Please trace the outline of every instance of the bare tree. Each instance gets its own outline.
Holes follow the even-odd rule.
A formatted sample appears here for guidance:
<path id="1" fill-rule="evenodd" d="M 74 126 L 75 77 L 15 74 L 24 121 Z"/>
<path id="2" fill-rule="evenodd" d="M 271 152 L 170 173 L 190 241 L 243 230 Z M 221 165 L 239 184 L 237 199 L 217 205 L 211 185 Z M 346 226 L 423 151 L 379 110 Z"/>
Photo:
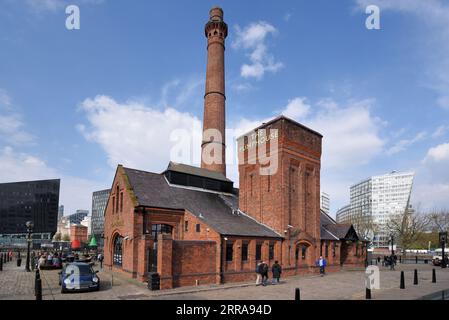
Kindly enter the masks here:
<path id="1" fill-rule="evenodd" d="M 436 209 L 432 211 L 427 215 L 429 226 L 432 230 L 433 231 L 441 232 L 446 231 L 449 229 L 449 210 L 445 209 L 437 210 Z"/>
<path id="2" fill-rule="evenodd" d="M 429 223 L 429 220 L 427 216 L 420 213 L 418 211 L 410 210 L 408 204 L 404 212 L 404 213 L 393 216 L 386 225 L 388 230 L 396 237 L 397 242 L 402 248 L 405 255 L 405 250 L 410 249 L 412 244 L 418 240 L 419 240 Z"/>
<path id="3" fill-rule="evenodd" d="M 355 229 L 358 235 L 363 239 L 371 241 L 373 240 L 373 236 L 377 233 L 379 229 L 378 225 L 374 221 L 372 215 L 363 214 L 361 209 L 356 209 L 351 216 L 351 222 Z"/>

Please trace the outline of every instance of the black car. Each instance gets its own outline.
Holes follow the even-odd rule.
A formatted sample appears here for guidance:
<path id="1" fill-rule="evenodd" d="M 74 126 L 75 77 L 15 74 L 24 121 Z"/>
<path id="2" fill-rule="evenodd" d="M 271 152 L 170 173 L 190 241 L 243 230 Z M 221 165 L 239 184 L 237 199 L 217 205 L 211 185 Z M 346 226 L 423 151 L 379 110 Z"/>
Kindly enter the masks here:
<path id="1" fill-rule="evenodd" d="M 94 271 L 90 265 L 86 263 L 76 262 L 65 265 L 63 270 L 59 274 L 60 276 L 59 283 L 61 286 L 61 293 L 80 291 L 100 291 L 100 280 L 97 274 L 99 271 Z"/>

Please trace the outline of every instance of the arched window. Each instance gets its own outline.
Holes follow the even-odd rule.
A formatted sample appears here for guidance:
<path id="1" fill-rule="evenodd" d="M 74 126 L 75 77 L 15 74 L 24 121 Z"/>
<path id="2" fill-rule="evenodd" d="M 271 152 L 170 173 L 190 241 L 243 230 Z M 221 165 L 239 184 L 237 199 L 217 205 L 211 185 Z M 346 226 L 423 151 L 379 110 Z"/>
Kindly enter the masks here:
<path id="1" fill-rule="evenodd" d="M 114 240 L 113 247 L 113 264 L 118 266 L 122 266 L 122 259 L 123 247 L 122 249 L 123 241 L 123 237 L 117 235 Z"/>

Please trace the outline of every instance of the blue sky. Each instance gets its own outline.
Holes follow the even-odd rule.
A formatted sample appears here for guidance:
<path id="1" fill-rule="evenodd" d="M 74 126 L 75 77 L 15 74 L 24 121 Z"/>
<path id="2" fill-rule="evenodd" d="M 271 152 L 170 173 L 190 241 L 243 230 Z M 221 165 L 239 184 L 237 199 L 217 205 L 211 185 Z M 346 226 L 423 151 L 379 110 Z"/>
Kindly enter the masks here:
<path id="1" fill-rule="evenodd" d="M 324 138 L 321 178 L 322 190 L 330 194 L 332 213 L 349 201 L 349 186 L 367 177 L 395 170 L 416 172 L 413 201 L 424 208 L 449 207 L 449 4 L 442 0 L 412 0 L 282 1 L 230 1 L 18 0 L 0 0 L 0 150 L 1 182 L 58 177 L 62 179 L 61 202 L 69 214 L 76 209 L 90 209 L 91 192 L 110 187 L 117 163 L 140 169 L 161 172 L 173 156 L 174 138 L 200 130 L 202 116 L 206 57 L 206 41 L 203 30 L 210 8 L 217 4 L 223 7 L 229 30 L 226 53 L 227 127 L 238 132 L 254 127 L 262 121 L 282 113 L 322 133 Z M 81 30 L 67 30 L 65 7 L 70 4 L 79 5 L 81 15 Z M 365 7 L 371 4 L 379 5 L 381 30 L 367 30 Z M 192 157 L 176 159 L 195 164 L 199 157 L 198 138 L 190 137 Z M 238 180 L 236 165 L 228 167 L 229 177 Z"/>

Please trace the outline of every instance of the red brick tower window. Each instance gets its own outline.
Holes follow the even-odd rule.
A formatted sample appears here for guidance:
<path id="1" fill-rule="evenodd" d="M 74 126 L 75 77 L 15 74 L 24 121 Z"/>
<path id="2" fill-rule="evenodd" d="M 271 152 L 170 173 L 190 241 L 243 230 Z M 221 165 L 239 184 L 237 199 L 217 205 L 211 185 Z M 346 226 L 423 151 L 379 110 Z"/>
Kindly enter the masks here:
<path id="1" fill-rule="evenodd" d="M 123 192 L 121 192 L 120 195 L 120 212 L 123 212 Z"/>
<path id="2" fill-rule="evenodd" d="M 189 225 L 187 220 L 186 222 L 185 220 L 185 232 L 188 232 L 188 225 Z"/>
<path id="3" fill-rule="evenodd" d="M 116 212 L 119 212 L 119 187 L 117 184 L 116 191 L 116 195 L 117 199 L 115 209 Z"/>
<path id="4" fill-rule="evenodd" d="M 114 195 L 112 198 L 112 213 L 115 213 L 115 205 L 116 199 Z"/>

